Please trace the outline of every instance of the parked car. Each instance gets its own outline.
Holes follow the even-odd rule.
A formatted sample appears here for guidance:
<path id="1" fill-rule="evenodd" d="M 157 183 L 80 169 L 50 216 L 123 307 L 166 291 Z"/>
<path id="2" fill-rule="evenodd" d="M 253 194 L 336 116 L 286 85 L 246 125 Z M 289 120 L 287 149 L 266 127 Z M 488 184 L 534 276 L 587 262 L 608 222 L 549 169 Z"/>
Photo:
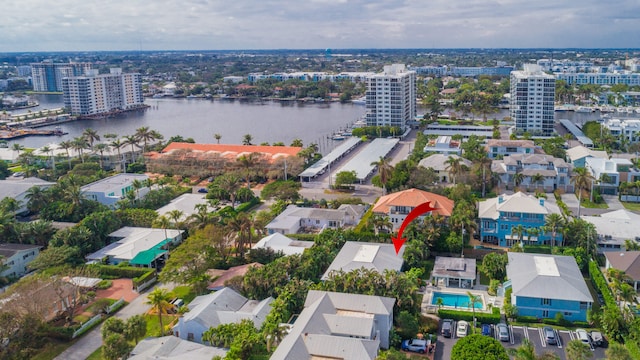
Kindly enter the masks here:
<path id="1" fill-rule="evenodd" d="M 451 319 L 444 319 L 442 323 L 442 327 L 441 332 L 442 336 L 449 338 L 452 337 L 453 320 Z"/>
<path id="2" fill-rule="evenodd" d="M 492 336 L 492 332 L 491 325 L 489 324 L 482 324 L 481 327 L 481 331 L 482 335 L 487 336 Z"/>
<path id="3" fill-rule="evenodd" d="M 427 348 L 427 341 L 423 339 L 412 339 L 408 340 L 403 341 L 401 346 L 402 350 L 421 353 L 425 353 Z"/>
<path id="4" fill-rule="evenodd" d="M 546 326 L 542 328 L 543 334 L 547 344 L 552 345 L 557 345 L 557 340 L 558 342 L 556 331 L 552 328 L 548 326 Z"/>
<path id="5" fill-rule="evenodd" d="M 199 189 L 198 188 L 198 193 L 208 193 L 208 189 L 204 187 Z"/>
<path id="6" fill-rule="evenodd" d="M 469 325 L 468 322 L 467 322 L 463 320 L 459 320 L 458 323 L 456 333 L 457 337 L 461 338 L 466 336 L 467 334 Z"/>
<path id="7" fill-rule="evenodd" d="M 577 339 L 586 344 L 590 347 L 592 346 L 591 339 L 590 335 L 588 334 L 586 330 L 582 329 L 576 329 L 576 335 Z"/>
<path id="8" fill-rule="evenodd" d="M 591 339 L 594 346 L 603 347 L 607 346 L 603 336 L 601 332 L 596 331 L 592 331 L 590 334 Z"/>
<path id="9" fill-rule="evenodd" d="M 500 341 L 510 341 L 510 337 L 508 328 L 506 324 L 502 323 L 496 325 L 496 331 L 498 335 Z"/>

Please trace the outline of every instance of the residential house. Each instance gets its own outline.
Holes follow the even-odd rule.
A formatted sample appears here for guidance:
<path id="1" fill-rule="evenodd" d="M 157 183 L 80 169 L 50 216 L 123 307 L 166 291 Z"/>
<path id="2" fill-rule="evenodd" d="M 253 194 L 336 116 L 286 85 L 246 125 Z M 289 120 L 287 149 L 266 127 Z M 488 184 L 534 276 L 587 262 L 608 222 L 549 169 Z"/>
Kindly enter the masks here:
<path id="1" fill-rule="evenodd" d="M 474 286 L 476 279 L 476 260 L 469 258 L 460 258 L 437 256 L 436 257 L 433 270 L 431 276 L 434 282 L 443 286 L 450 287 L 471 288 Z"/>
<path id="2" fill-rule="evenodd" d="M 389 333 L 393 325 L 393 309 L 395 302 L 394 298 L 355 294 L 309 290 L 303 310 L 298 317 L 288 333 L 271 356 L 270 360 L 309 359 L 331 359 L 372 360 L 376 358 L 380 348 L 389 349 Z"/>
<path id="3" fill-rule="evenodd" d="M 137 181 L 143 184 L 150 178 L 146 175 L 140 174 L 120 173 L 80 187 L 82 195 L 87 199 L 96 201 L 111 208 L 115 208 L 118 201 L 125 199 L 129 192 L 133 192 L 136 200 L 144 197 L 151 189 L 143 185 L 139 190 L 134 187 L 134 182 Z"/>
<path id="4" fill-rule="evenodd" d="M 18 278 L 24 275 L 29 271 L 28 264 L 35 259 L 38 255 L 42 246 L 26 244 L 19 244 L 5 243 L 0 245 L 0 261 L 2 266 L 6 266 L 6 269 L 0 273 L 0 277 L 5 277 Z"/>
<path id="5" fill-rule="evenodd" d="M 183 214 L 177 221 L 180 222 L 188 220 L 191 215 L 197 213 L 196 206 L 199 205 L 206 205 L 208 212 L 213 212 L 214 208 L 210 204 L 206 198 L 206 194 L 196 193 L 186 193 L 172 200 L 166 205 L 156 210 L 159 216 L 167 215 L 169 212 L 177 210 Z"/>
<path id="6" fill-rule="evenodd" d="M 575 168 L 581 168 L 585 167 L 586 159 L 589 158 L 595 158 L 608 159 L 609 157 L 606 151 L 594 150 L 581 145 L 570 148 L 566 151 L 567 161 L 570 164 Z"/>
<path id="7" fill-rule="evenodd" d="M 0 200 L 7 198 L 14 198 L 20 205 L 19 209 L 16 212 L 16 214 L 22 214 L 28 212 L 27 206 L 28 200 L 27 196 L 29 188 L 36 187 L 40 187 L 41 189 L 45 189 L 54 185 L 55 183 L 45 181 L 35 177 L 30 177 L 26 178 L 20 177 L 10 177 L 5 180 L 0 180 Z"/>
<path id="8" fill-rule="evenodd" d="M 632 285 L 636 291 L 640 291 L 640 251 L 625 251 L 619 252 L 617 251 L 605 252 L 606 263 L 605 267 L 606 269 L 613 268 L 624 272 L 630 279 Z"/>
<path id="9" fill-rule="evenodd" d="M 469 168 L 472 166 L 472 162 L 457 155 L 434 154 L 420 160 L 418 165 L 425 168 L 430 168 L 434 170 L 438 177 L 438 181 L 445 183 L 452 182 L 452 178 L 450 173 L 448 169 L 449 165 L 447 163 L 449 157 L 460 160 L 461 164 Z"/>
<path id="10" fill-rule="evenodd" d="M 543 154 L 514 154 L 499 160 L 493 160 L 491 168 L 492 172 L 498 176 L 500 182 L 503 186 L 511 188 L 517 187 L 524 188 L 528 191 L 541 190 L 545 192 L 552 192 L 557 189 L 561 189 L 565 191 L 572 191 L 573 187 L 570 177 L 570 166 L 562 159 Z M 516 174 L 522 174 L 522 179 L 516 187 Z"/>
<path id="11" fill-rule="evenodd" d="M 552 255 L 508 252 L 507 281 L 504 285 L 504 289 L 512 288 L 511 303 L 516 306 L 520 316 L 530 316 L 540 318 L 556 318 L 558 313 L 567 321 L 587 321 L 587 313 L 593 303 L 593 299 L 573 256 L 558 256 Z"/>
<path id="12" fill-rule="evenodd" d="M 451 216 L 454 206 L 454 201 L 444 196 L 416 189 L 409 189 L 382 196 L 376 203 L 372 211 L 376 215 L 388 217 L 393 225 L 393 230 L 397 230 L 401 225 L 408 214 L 416 207 L 424 203 L 429 203 L 434 210 L 424 215 L 437 214 L 447 218 Z"/>
<path id="13" fill-rule="evenodd" d="M 495 244 L 505 247 L 510 247 L 519 241 L 521 235 L 524 243 L 533 244 L 550 244 L 552 240 L 552 234 L 540 229 L 545 225 L 546 217 L 553 213 L 561 213 L 556 204 L 546 202 L 544 198 L 539 198 L 520 192 L 511 195 L 503 194 L 497 197 L 479 202 L 480 240 L 484 242 Z M 558 245 L 562 240 L 562 235 L 559 231 L 555 237 L 555 241 Z M 525 233 L 516 234 L 520 224 Z"/>
<path id="14" fill-rule="evenodd" d="M 623 182 L 634 182 L 640 179 L 640 169 L 636 168 L 629 159 L 621 158 L 601 159 L 603 158 L 586 158 L 585 163 L 585 168 L 596 180 L 592 186 L 597 186 L 601 194 L 617 195 L 619 185 Z"/>
<path id="15" fill-rule="evenodd" d="M 210 328 L 218 326 L 222 324 L 238 323 L 245 319 L 251 320 L 256 328 L 259 329 L 267 316 L 271 309 L 271 303 L 274 299 L 270 297 L 261 301 L 255 300 L 249 300 L 230 288 L 223 288 L 223 289 L 209 294 L 196 297 L 192 302 L 188 304 L 189 311 L 179 318 L 178 322 L 173 328 L 173 332 L 175 336 L 185 340 L 202 343 L 202 334 Z"/>
<path id="16" fill-rule="evenodd" d="M 162 337 L 149 337 L 142 340 L 136 345 L 129 355 L 128 360 L 174 360 L 178 359 L 201 360 L 210 360 L 215 357 L 224 358 L 229 350 L 210 346 L 184 340 L 174 336 L 164 336 Z"/>
<path id="17" fill-rule="evenodd" d="M 341 271 L 348 272 L 362 268 L 376 271 L 382 273 L 386 270 L 390 270 L 399 272 L 403 264 L 403 255 L 405 247 L 401 248 L 397 255 L 393 244 L 347 241 L 321 278 L 323 280 L 329 279 L 333 272 L 337 272 Z"/>
<path id="18" fill-rule="evenodd" d="M 435 139 L 430 139 L 426 145 L 423 150 L 426 153 L 430 153 L 430 152 L 442 154 L 452 154 L 461 155 L 462 151 L 460 141 L 452 140 L 452 136 L 439 136 Z"/>
<path id="19" fill-rule="evenodd" d="M 625 249 L 625 240 L 629 240 L 636 244 L 640 244 L 640 232 L 638 232 L 638 224 L 640 224 L 640 215 L 634 213 L 625 209 L 621 209 L 594 216 L 588 216 L 582 215 L 581 219 L 590 223 L 594 226 L 598 235 L 597 244 L 597 249 L 599 253 L 605 253 L 611 251 L 620 251 Z"/>
<path id="20" fill-rule="evenodd" d="M 314 242 L 312 241 L 301 241 L 292 239 L 280 233 L 276 232 L 263 238 L 253 245 L 252 249 L 270 249 L 277 253 L 277 252 L 281 252 L 285 255 L 303 254 L 304 250 L 313 246 Z"/>
<path id="21" fill-rule="evenodd" d="M 128 262 L 131 266 L 161 268 L 168 257 L 168 250 L 169 246 L 178 244 L 182 242 L 184 230 L 168 229 L 161 229 L 130 227 L 124 227 L 109 234 L 108 237 L 115 240 L 108 245 L 94 253 L 90 254 L 86 257 L 89 262 L 106 262 L 113 265 L 116 265 L 122 262 Z"/>
<path id="22" fill-rule="evenodd" d="M 535 145 L 533 140 L 514 140 L 492 139 L 488 139 L 487 144 L 485 148 L 489 158 L 494 159 L 511 155 L 516 154 L 534 154 L 535 150 Z"/>
<path id="23" fill-rule="evenodd" d="M 269 234 L 279 233 L 284 234 L 294 234 L 300 231 L 310 232 L 311 231 L 321 231 L 327 228 L 336 229 L 356 225 L 360 220 L 366 210 L 363 205 L 359 205 L 343 204 L 337 209 L 305 208 L 290 205 L 280 214 L 273 220 L 265 226 Z"/>

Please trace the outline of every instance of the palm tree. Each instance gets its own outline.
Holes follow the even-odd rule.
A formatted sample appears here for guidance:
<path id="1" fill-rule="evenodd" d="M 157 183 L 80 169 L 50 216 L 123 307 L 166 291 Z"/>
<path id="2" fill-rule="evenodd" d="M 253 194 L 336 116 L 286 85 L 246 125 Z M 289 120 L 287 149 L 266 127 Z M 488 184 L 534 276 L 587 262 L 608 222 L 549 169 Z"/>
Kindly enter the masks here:
<path id="1" fill-rule="evenodd" d="M 457 176 L 461 173 L 463 169 L 463 165 L 462 160 L 460 157 L 449 156 L 447 160 L 445 162 L 447 165 L 445 169 L 450 175 L 453 179 L 453 184 L 456 185 Z"/>
<path id="2" fill-rule="evenodd" d="M 511 232 L 511 236 L 516 235 L 518 236 L 518 240 L 521 244 L 522 243 L 525 232 L 526 234 L 526 229 L 522 224 L 518 224 L 517 226 L 512 227 Z"/>
<path id="3" fill-rule="evenodd" d="M 144 126 L 146 127 L 141 127 L 137 129 L 134 135 L 136 137 L 138 141 L 143 143 L 143 148 L 142 146 L 143 153 L 145 153 L 148 142 L 155 140 L 155 139 L 152 132 L 149 128 L 150 127 Z"/>
<path id="4" fill-rule="evenodd" d="M 51 153 L 54 151 L 48 146 L 42 146 L 44 147 L 40 148 L 39 152 L 45 154 Z M 55 161 L 52 156 L 52 167 L 55 171 Z"/>
<path id="5" fill-rule="evenodd" d="M 508 355 L 512 357 L 515 360 L 549 360 L 560 359 L 557 355 L 551 352 L 546 352 L 542 355 L 538 356 L 532 343 L 529 339 L 523 339 L 522 344 L 517 348 L 512 348 L 507 350 Z"/>
<path id="6" fill-rule="evenodd" d="M 383 190 L 383 194 L 386 193 L 386 185 L 393 172 L 393 167 L 390 163 L 389 160 L 382 156 L 380 156 L 379 160 L 371 163 L 372 166 L 376 166 L 380 180 Z"/>
<path id="7" fill-rule="evenodd" d="M 147 296 L 148 300 L 146 303 L 147 305 L 151 305 L 153 310 L 157 311 L 159 317 L 160 331 L 160 335 L 163 336 L 164 334 L 164 328 L 162 320 L 162 314 L 165 313 L 174 306 L 169 302 L 171 297 L 167 289 L 163 288 L 156 288 Z"/>
<path id="8" fill-rule="evenodd" d="M 22 145 L 17 143 L 13 143 L 12 148 L 12 150 L 16 152 L 17 153 L 16 157 L 18 157 L 20 155 L 20 151 L 24 150 L 26 148 Z"/>
<path id="9" fill-rule="evenodd" d="M 438 297 L 436 300 L 436 304 L 438 307 L 438 309 L 441 309 L 444 305 L 444 301 L 442 297 Z"/>
<path id="10" fill-rule="evenodd" d="M 173 221 L 174 225 L 178 226 L 177 225 L 179 221 L 182 217 L 184 215 L 183 211 L 176 209 L 170 211 L 166 214 L 169 219 Z"/>
<path id="11" fill-rule="evenodd" d="M 542 174 L 538 173 L 537 173 L 531 177 L 531 181 L 536 184 L 536 190 L 539 189 L 539 185 L 543 182 L 545 178 Z"/>
<path id="12" fill-rule="evenodd" d="M 251 170 L 259 164 L 260 158 L 260 153 L 251 153 L 249 154 L 240 156 L 237 160 L 238 165 L 245 170 L 246 174 L 245 173 L 246 178 L 247 188 L 250 189 L 250 180 Z"/>
<path id="13" fill-rule="evenodd" d="M 566 224 L 564 219 L 561 215 L 556 213 L 552 213 L 547 216 L 545 220 L 545 227 L 547 231 L 551 232 L 551 242 L 552 248 L 555 244 L 555 238 L 557 234 L 559 228 L 563 228 Z"/>
<path id="14" fill-rule="evenodd" d="M 71 160 L 70 149 L 73 148 L 71 141 L 64 141 L 60 143 L 59 142 L 59 147 L 65 150 L 67 154 L 68 163 L 69 167 L 69 170 L 71 170 Z"/>
<path id="15" fill-rule="evenodd" d="M 572 340 L 567 344 L 565 349 L 567 358 L 569 360 L 582 360 L 591 359 L 593 355 L 589 346 L 578 339 L 574 339 L 576 340 Z"/>
<path id="16" fill-rule="evenodd" d="M 88 148 L 88 144 L 86 138 L 82 137 L 78 137 L 74 138 L 71 144 L 72 144 L 72 148 L 77 151 L 80 157 L 82 163 L 84 163 L 83 151 Z"/>
<path id="17" fill-rule="evenodd" d="M 475 305 L 482 302 L 481 297 L 480 295 L 475 295 L 469 291 L 467 291 L 467 295 L 469 299 L 469 305 L 471 305 L 473 313 L 473 319 L 474 319 L 472 328 L 472 332 L 475 333 Z"/>
<path id="18" fill-rule="evenodd" d="M 514 187 L 514 189 L 518 187 L 522 182 L 524 179 L 524 175 L 521 173 L 517 173 L 513 175 Z"/>
<path id="19" fill-rule="evenodd" d="M 47 204 L 49 199 L 42 187 L 37 186 L 33 186 L 27 190 L 25 194 L 25 198 L 28 201 L 27 206 L 28 210 L 34 212 L 39 212 Z"/>
<path id="20" fill-rule="evenodd" d="M 571 182 L 574 184 L 578 191 L 578 210 L 577 217 L 580 218 L 582 193 L 583 190 L 589 187 L 589 186 L 595 179 L 593 175 L 588 172 L 586 168 L 575 168 L 571 177 Z"/>
<path id="21" fill-rule="evenodd" d="M 246 245 L 251 243 L 252 233 L 252 221 L 251 217 L 247 213 L 241 212 L 236 215 L 228 221 L 227 226 L 230 232 L 235 233 L 236 245 L 236 251 L 241 259 L 243 259 L 245 251 Z"/>
<path id="22" fill-rule="evenodd" d="M 131 145 L 131 158 L 132 162 L 135 161 L 134 157 L 135 151 L 134 147 L 139 147 L 138 145 L 139 143 L 138 138 L 134 135 L 125 135 L 122 143 L 122 147 L 123 146 Z"/>
<path id="23" fill-rule="evenodd" d="M 103 169 L 103 159 L 104 153 L 109 147 L 110 146 L 105 143 L 98 143 L 100 144 L 96 144 L 94 148 L 94 153 L 96 150 L 99 154 L 100 152 L 99 165 L 100 163 L 100 168 Z"/>
<path id="24" fill-rule="evenodd" d="M 123 142 L 119 139 L 116 139 L 110 142 L 108 145 L 117 150 L 118 157 L 118 161 L 122 167 L 122 158 L 120 149 L 124 146 Z M 125 170 L 124 168 L 123 171 Z"/>
<path id="25" fill-rule="evenodd" d="M 169 218 L 163 215 L 164 216 L 160 216 L 154 220 L 153 225 L 156 227 L 162 228 L 164 231 L 165 235 L 165 239 L 169 239 L 168 238 L 167 228 L 171 225 Z"/>
<path id="26" fill-rule="evenodd" d="M 216 139 L 218 145 L 220 142 L 220 140 L 222 136 L 218 133 L 214 134 L 214 136 L 215 140 Z"/>
<path id="27" fill-rule="evenodd" d="M 95 141 L 99 141 L 100 137 L 97 133 L 97 131 L 90 128 L 86 128 L 82 134 L 82 137 L 85 138 L 91 150 L 93 151 L 93 146 Z"/>
<path id="28" fill-rule="evenodd" d="M 245 134 L 243 137 L 242 145 L 252 145 L 252 142 L 253 138 L 251 134 Z"/>

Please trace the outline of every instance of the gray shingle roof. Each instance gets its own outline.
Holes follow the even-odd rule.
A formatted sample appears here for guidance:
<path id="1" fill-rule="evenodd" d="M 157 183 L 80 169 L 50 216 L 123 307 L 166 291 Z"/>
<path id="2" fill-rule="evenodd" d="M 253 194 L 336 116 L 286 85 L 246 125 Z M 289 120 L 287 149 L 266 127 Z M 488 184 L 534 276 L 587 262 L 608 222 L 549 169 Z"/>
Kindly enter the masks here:
<path id="1" fill-rule="evenodd" d="M 613 268 L 623 271 L 632 279 L 635 281 L 640 281 L 640 251 L 627 251 L 625 252 L 605 252 L 605 256 Z"/>
<path id="2" fill-rule="evenodd" d="M 574 258 L 570 256 L 559 256 L 539 254 L 518 253 L 508 252 L 507 278 L 511 281 L 514 296 L 588 302 L 594 302 L 586 284 Z"/>
<path id="3" fill-rule="evenodd" d="M 174 336 L 163 336 L 165 337 L 153 338 L 152 337 L 141 340 L 131 352 L 130 360 L 177 360 L 181 359 L 198 360 L 209 360 L 216 356 L 226 356 L 227 350 L 220 348 L 208 346 L 193 342 L 184 340 Z"/>
<path id="4" fill-rule="evenodd" d="M 341 271 L 348 272 L 361 268 L 372 269 L 381 273 L 385 270 L 391 270 L 400 271 L 403 263 L 403 255 L 405 247 L 403 246 L 397 255 L 393 244 L 358 242 L 347 241 L 327 270 L 324 274 L 321 279 L 325 280 L 329 278 L 329 274 L 333 271 Z"/>

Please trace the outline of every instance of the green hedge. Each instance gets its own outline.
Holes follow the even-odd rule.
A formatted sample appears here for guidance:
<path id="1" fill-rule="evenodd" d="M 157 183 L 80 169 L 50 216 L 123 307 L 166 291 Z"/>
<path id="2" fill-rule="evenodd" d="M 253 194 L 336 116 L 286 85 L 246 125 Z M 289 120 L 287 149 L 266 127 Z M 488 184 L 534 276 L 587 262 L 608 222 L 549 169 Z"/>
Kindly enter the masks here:
<path id="1" fill-rule="evenodd" d="M 445 309 L 441 309 L 438 311 L 438 315 L 440 318 L 444 318 L 456 320 L 463 320 L 471 322 L 473 321 L 474 312 L 462 311 L 451 310 Z M 495 324 L 499 323 L 501 319 L 500 314 L 489 314 L 480 312 L 476 312 L 475 315 L 477 322 L 482 323 L 486 323 Z"/>
<path id="2" fill-rule="evenodd" d="M 625 340 L 625 346 L 628 351 L 633 359 L 640 359 L 640 347 L 637 342 L 636 342 L 632 339 L 628 337 Z"/>
<path id="3" fill-rule="evenodd" d="M 617 304 L 607 283 L 605 278 L 600 269 L 597 263 L 593 259 L 589 263 L 589 274 L 594 285 L 599 291 L 602 295 L 604 299 L 606 306 L 617 307 Z"/>
<path id="4" fill-rule="evenodd" d="M 586 328 L 590 327 L 589 323 L 580 321 L 571 322 L 565 319 L 560 320 L 560 321 L 556 319 L 548 318 L 541 319 L 534 316 L 518 316 L 516 319 L 517 322 L 524 323 L 541 323 L 551 325 L 560 326 L 575 327 L 579 328 L 581 327 Z"/>
<path id="5" fill-rule="evenodd" d="M 143 276 L 147 273 L 155 271 L 155 270 L 147 268 L 141 268 L 129 266 L 98 265 L 94 264 L 92 267 L 96 269 L 101 277 L 116 278 L 128 278 L 132 279 Z"/>
<path id="6" fill-rule="evenodd" d="M 523 251 L 526 253 L 551 254 L 552 250 L 551 246 L 547 245 L 525 245 L 523 247 Z"/>
<path id="7" fill-rule="evenodd" d="M 133 279 L 133 285 L 137 287 L 138 286 L 142 284 L 143 284 L 156 275 L 156 273 L 154 269 L 148 269 L 148 271 L 142 275 Z"/>
<path id="8" fill-rule="evenodd" d="M 249 201 L 241 204 L 236 208 L 236 212 L 245 212 L 249 210 L 260 203 L 260 199 L 256 197 L 254 197 Z"/>

